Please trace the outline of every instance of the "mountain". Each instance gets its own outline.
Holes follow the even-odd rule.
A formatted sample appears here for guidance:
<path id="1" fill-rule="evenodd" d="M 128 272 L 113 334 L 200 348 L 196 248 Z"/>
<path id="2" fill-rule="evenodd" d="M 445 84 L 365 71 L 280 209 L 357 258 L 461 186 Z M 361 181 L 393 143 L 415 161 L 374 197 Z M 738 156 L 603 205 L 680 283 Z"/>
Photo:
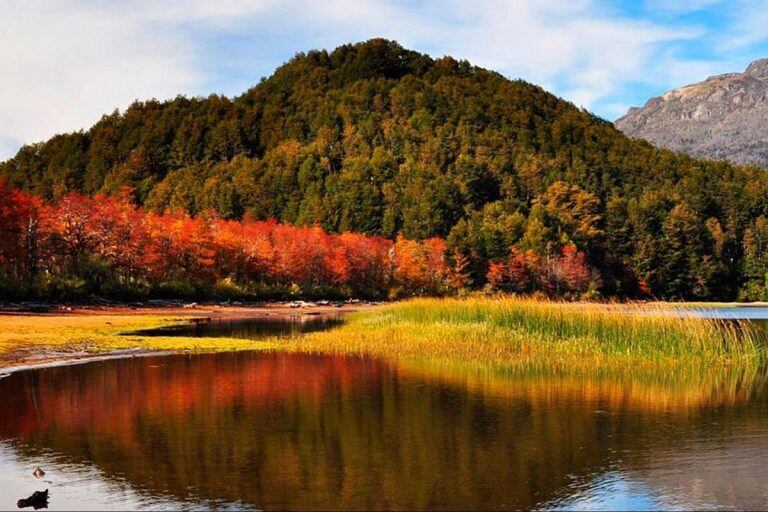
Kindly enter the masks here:
<path id="1" fill-rule="evenodd" d="M 195 214 L 211 209 L 224 218 L 272 218 L 298 225 L 319 224 L 330 232 L 355 231 L 395 238 L 446 237 L 452 263 L 467 269 L 475 287 L 482 287 L 490 264 L 508 259 L 511 253 L 547 260 L 576 245 L 599 275 L 600 294 L 635 295 L 644 290 L 658 297 L 707 299 L 764 298 L 768 255 L 768 176 L 760 170 L 701 160 L 657 148 L 626 136 L 609 123 L 535 86 L 447 57 L 435 59 L 403 48 L 394 42 L 378 39 L 334 49 L 299 54 L 251 89 L 232 99 L 220 96 L 136 102 L 125 111 L 108 114 L 87 131 L 59 135 L 47 141 L 22 148 L 16 156 L 0 165 L 0 178 L 52 201 L 71 189 L 91 194 L 116 194 L 128 186 L 136 202 L 151 210 L 183 209 Z"/>
<path id="2" fill-rule="evenodd" d="M 755 165 L 768 168 L 768 59 L 760 59 L 751 63 L 743 73 L 731 73 L 710 77 L 705 81 L 670 91 L 661 96 L 649 99 L 642 108 L 631 108 L 626 115 L 615 121 L 616 126 L 627 135 L 644 139 L 658 146 L 700 157 L 726 160 L 741 165 Z"/>

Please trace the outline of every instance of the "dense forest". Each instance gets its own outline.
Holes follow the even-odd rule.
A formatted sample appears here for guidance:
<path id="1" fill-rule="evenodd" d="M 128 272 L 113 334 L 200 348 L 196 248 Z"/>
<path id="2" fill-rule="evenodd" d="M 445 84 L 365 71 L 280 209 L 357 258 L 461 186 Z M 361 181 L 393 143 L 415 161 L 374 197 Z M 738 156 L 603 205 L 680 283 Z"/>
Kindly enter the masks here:
<path id="1" fill-rule="evenodd" d="M 390 241 L 445 239 L 443 257 L 452 288 L 492 288 L 520 292 L 579 293 L 608 296 L 651 296 L 670 299 L 768 299 L 768 177 L 763 170 L 700 160 L 656 148 L 621 134 L 609 123 L 524 81 L 517 81 L 448 57 L 434 59 L 380 39 L 358 44 L 300 54 L 243 95 L 233 99 L 217 96 L 136 102 L 124 112 L 106 115 L 88 131 L 66 134 L 21 149 L 14 158 L 0 165 L 6 192 L 41 200 L 54 209 L 75 192 L 136 209 L 144 219 L 186 216 L 207 226 L 237 220 L 245 227 L 261 220 L 332 235 L 353 232 Z M 24 290 L 19 283 L 47 275 L 83 278 L 85 262 L 117 265 L 89 249 L 65 265 L 59 258 L 21 265 L 6 249 L 4 281 Z M 216 267 L 216 277 L 249 286 L 253 282 L 234 267 Z M 179 271 L 171 278 L 155 277 L 156 283 L 193 279 Z"/>

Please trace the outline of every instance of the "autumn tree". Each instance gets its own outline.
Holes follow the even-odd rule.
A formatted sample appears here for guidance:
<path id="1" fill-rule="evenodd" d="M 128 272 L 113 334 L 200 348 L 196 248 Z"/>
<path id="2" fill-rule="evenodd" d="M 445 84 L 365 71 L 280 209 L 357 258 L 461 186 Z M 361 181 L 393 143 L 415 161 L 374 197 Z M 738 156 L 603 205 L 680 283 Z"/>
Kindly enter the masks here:
<path id="1" fill-rule="evenodd" d="M 37 272 L 40 246 L 40 222 L 44 214 L 43 204 L 38 198 L 9 186 L 7 180 L 0 179 L 0 279 L 3 275 L 8 280 L 12 280 L 19 284 L 29 285 Z M 0 290 L 4 286 L 0 281 Z"/>

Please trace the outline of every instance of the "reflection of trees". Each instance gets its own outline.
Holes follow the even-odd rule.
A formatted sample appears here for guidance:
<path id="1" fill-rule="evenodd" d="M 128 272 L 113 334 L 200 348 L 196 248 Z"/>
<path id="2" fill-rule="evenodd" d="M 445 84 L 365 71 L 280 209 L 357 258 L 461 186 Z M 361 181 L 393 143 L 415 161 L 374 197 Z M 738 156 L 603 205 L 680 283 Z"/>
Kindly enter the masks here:
<path id="1" fill-rule="evenodd" d="M 181 499 L 200 498 L 241 502 L 269 508 L 528 508 L 559 495 L 574 476 L 594 474 L 611 462 L 614 447 L 644 449 L 651 429 L 642 416 L 662 411 L 674 413 L 669 419 L 683 431 L 696 420 L 695 411 L 748 399 L 757 376 L 740 376 L 729 384 L 711 374 L 709 384 L 669 380 L 624 381 L 513 374 L 487 368 L 413 363 L 399 369 L 362 359 L 300 355 L 242 354 L 127 360 L 17 374 L 0 382 L 2 406 L 13 413 L 0 416 L 0 438 L 18 437 L 20 450 L 48 447 L 74 460 L 91 460 L 109 477 L 119 477 L 153 493 L 169 493 Z M 737 421 L 749 421 L 748 410 Z"/>

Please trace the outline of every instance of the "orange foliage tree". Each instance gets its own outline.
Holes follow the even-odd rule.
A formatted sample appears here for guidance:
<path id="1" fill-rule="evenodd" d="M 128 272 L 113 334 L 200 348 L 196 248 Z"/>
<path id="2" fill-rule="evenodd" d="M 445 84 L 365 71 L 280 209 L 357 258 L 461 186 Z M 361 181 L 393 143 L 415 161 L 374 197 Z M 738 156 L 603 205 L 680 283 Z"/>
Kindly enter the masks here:
<path id="1" fill-rule="evenodd" d="M 0 268 L 4 270 L 8 277 L 20 280 L 30 279 L 36 273 L 39 245 L 39 225 L 43 214 L 42 203 L 38 198 L 19 190 L 11 189 L 6 180 L 0 178 Z"/>
<path id="2" fill-rule="evenodd" d="M 65 296 L 69 286 L 69 293 L 127 296 L 155 294 L 185 296 L 210 296 L 220 289 L 236 295 L 251 296 L 299 291 L 303 294 L 382 297 L 394 290 L 396 295 L 444 293 L 466 284 L 461 265 L 450 267 L 446 262 L 444 241 L 438 237 L 420 241 L 399 238 L 394 242 L 385 238 L 354 233 L 329 234 L 317 226 L 298 227 L 271 220 L 225 220 L 208 211 L 194 217 L 184 212 L 174 211 L 158 214 L 137 208 L 130 200 L 132 194 L 126 189 L 116 197 L 99 195 L 90 197 L 75 193 L 66 194 L 55 204 L 43 204 L 39 199 L 9 187 L 2 181 L 0 190 L 0 276 L 18 281 L 27 276 L 42 276 L 45 283 L 37 293 Z"/>

